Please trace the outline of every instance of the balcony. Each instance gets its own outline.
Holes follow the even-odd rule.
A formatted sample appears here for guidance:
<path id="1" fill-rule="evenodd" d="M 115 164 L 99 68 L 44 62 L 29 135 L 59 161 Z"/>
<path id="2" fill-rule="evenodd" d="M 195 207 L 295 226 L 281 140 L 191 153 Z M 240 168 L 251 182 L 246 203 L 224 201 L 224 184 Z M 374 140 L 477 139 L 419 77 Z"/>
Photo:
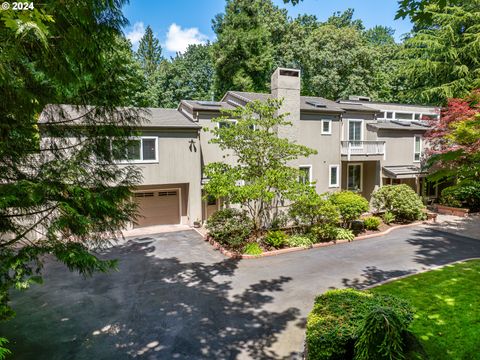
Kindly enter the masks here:
<path id="1" fill-rule="evenodd" d="M 341 141 L 341 152 L 342 158 L 348 161 L 353 160 L 365 161 L 363 160 L 376 160 L 385 159 L 385 141 Z"/>

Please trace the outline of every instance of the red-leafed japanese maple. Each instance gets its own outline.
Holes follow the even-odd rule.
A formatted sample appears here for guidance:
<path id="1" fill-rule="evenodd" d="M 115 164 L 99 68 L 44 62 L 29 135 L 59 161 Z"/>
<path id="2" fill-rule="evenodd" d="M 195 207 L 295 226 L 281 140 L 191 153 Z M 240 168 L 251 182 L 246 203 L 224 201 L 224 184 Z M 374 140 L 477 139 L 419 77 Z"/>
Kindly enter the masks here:
<path id="1" fill-rule="evenodd" d="M 433 172 L 429 180 L 452 182 L 456 185 L 446 188 L 442 193 L 442 200 L 446 205 L 461 206 L 467 206 L 473 209 L 480 209 L 480 89 L 472 91 L 467 97 L 461 99 L 455 98 L 449 100 L 447 107 L 442 110 L 441 120 L 431 121 L 432 128 L 425 136 L 429 144 L 427 165 Z"/>

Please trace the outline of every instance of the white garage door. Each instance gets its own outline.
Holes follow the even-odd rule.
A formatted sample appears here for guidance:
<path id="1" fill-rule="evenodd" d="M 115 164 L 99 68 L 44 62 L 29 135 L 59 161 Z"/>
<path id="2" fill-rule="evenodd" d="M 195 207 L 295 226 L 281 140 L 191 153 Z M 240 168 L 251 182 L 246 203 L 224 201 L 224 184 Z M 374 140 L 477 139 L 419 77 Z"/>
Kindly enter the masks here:
<path id="1" fill-rule="evenodd" d="M 141 192 L 135 193 L 135 198 L 139 205 L 138 212 L 139 210 L 139 215 L 136 220 L 137 224 L 133 227 L 142 227 L 155 225 L 178 224 L 180 223 L 179 205 L 179 195 L 178 190 L 157 190 L 155 191 Z"/>

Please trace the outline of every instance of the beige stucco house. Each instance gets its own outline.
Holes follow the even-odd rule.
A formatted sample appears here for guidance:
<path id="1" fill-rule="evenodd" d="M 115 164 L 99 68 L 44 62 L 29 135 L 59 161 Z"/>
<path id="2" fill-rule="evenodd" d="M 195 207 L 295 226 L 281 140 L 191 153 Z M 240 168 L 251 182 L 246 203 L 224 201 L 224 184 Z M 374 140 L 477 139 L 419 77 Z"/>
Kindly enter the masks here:
<path id="1" fill-rule="evenodd" d="M 162 224 L 189 224 L 206 219 L 221 206 L 218 200 L 204 197 L 201 186 L 206 180 L 202 174 L 203 167 L 207 164 L 218 161 L 235 161 L 231 156 L 226 159 L 217 145 L 210 143 L 212 134 L 201 129 L 220 125 L 210 120 L 220 115 L 222 109 L 232 109 L 256 100 L 264 100 L 268 98 L 283 98 L 281 113 L 287 113 L 292 126 L 278 129 L 279 136 L 285 137 L 317 150 L 318 154 L 297 160 L 292 166 L 298 167 L 315 186 L 318 193 L 346 189 L 357 191 L 368 198 L 376 188 L 386 184 L 407 183 L 420 193 L 424 174 L 419 167 L 424 147 L 423 136 L 429 127 L 421 119 L 438 117 L 439 110 L 433 107 L 375 102 L 366 97 L 352 96 L 348 99 L 334 101 L 319 97 L 301 96 L 300 70 L 278 68 L 273 74 L 271 80 L 271 93 L 252 93 L 228 91 L 219 102 L 182 100 L 177 109 L 145 109 L 147 122 L 139 127 L 140 133 L 137 156 L 128 162 L 140 166 L 143 176 L 143 182 L 135 191 L 135 197 L 139 204 L 141 215 L 133 226 L 137 227 Z"/>

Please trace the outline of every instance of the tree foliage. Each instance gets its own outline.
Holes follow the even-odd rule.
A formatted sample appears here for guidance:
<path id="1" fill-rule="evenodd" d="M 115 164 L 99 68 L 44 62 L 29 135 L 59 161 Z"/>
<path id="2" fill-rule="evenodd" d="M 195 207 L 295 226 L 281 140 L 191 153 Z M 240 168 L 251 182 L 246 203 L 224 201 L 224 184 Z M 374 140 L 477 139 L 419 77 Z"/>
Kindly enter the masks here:
<path id="1" fill-rule="evenodd" d="M 162 50 L 158 39 L 154 36 L 152 28 L 148 25 L 144 34 L 140 41 L 138 49 L 136 55 L 141 66 L 144 71 L 147 78 L 153 77 L 159 66 L 162 59 Z"/>
<path id="2" fill-rule="evenodd" d="M 448 104 L 442 111 L 440 120 L 431 122 L 432 128 L 424 135 L 429 144 L 429 149 L 427 153 L 428 158 L 426 165 L 432 172 L 429 178 L 433 181 L 443 181 L 463 183 L 469 184 L 469 181 L 477 182 L 480 177 L 480 90 L 475 90 L 464 98 L 453 98 L 448 100 Z"/>
<path id="3" fill-rule="evenodd" d="M 218 39 L 214 44 L 215 66 L 216 77 L 215 82 L 216 95 L 221 96 L 227 91 L 232 90 L 266 92 L 269 88 L 270 76 L 275 66 L 275 50 L 282 38 L 287 26 L 287 15 L 286 10 L 273 5 L 273 1 L 255 0 L 228 0 L 225 9 L 225 13 L 219 14 L 214 18 L 212 27 Z"/>
<path id="4" fill-rule="evenodd" d="M 468 0 L 460 2 L 448 2 L 446 6 L 441 6 L 437 0 L 429 4 L 421 2 L 421 13 L 429 16 L 428 25 L 418 23 L 419 30 L 413 33 L 411 37 L 405 41 L 405 47 L 401 53 L 402 61 L 402 75 L 407 79 L 408 87 L 403 95 L 408 101 L 416 101 L 440 104 L 444 104 L 448 98 L 465 96 L 470 90 L 480 87 L 480 64 L 478 60 L 480 56 L 480 0 Z"/>
<path id="5" fill-rule="evenodd" d="M 226 202 L 238 204 L 248 212 L 254 223 L 256 229 L 269 226 L 275 218 L 279 216 L 280 207 L 284 201 L 294 199 L 297 194 L 306 192 L 305 187 L 310 185 L 302 184 L 298 181 L 299 173 L 297 169 L 290 166 L 290 162 L 300 157 L 309 156 L 316 151 L 292 142 L 287 139 L 278 137 L 276 128 L 283 126 L 292 126 L 285 118 L 286 114 L 277 114 L 282 102 L 273 98 L 264 103 L 256 101 L 248 104 L 244 107 L 226 111 L 223 116 L 212 120 L 217 123 L 230 123 L 230 126 L 218 126 L 210 130 L 214 136 L 210 143 L 218 144 L 221 150 L 227 152 L 226 156 L 236 159 L 233 165 L 229 161 L 213 163 L 206 166 L 205 173 L 209 180 L 205 187 L 206 193 L 217 198 L 225 198 Z M 231 119 L 237 119 L 236 125 L 231 123 Z"/>
<path id="6" fill-rule="evenodd" d="M 120 10 L 125 1 L 103 1 L 89 0 L 62 6 L 53 1 L 35 5 L 35 9 L 30 11 L 2 11 L 0 30 L 0 94 L 2 98 L 0 111 L 0 320 L 5 320 L 14 314 L 9 305 L 9 292 L 11 288 L 27 288 L 31 282 L 41 282 L 42 257 L 50 253 L 70 269 L 88 275 L 95 271 L 106 271 L 115 267 L 115 262 L 99 260 L 90 250 L 108 244 L 135 214 L 135 206 L 131 199 L 130 189 L 139 179 L 139 171 L 129 166 L 119 169 L 112 156 L 111 141 L 127 145 L 134 126 L 140 122 L 143 116 L 129 107 L 119 111 L 117 107 L 130 105 L 133 88 L 138 85 L 127 43 L 121 37 L 121 28 L 127 23 Z M 72 104 L 72 108 L 47 104 Z"/>

